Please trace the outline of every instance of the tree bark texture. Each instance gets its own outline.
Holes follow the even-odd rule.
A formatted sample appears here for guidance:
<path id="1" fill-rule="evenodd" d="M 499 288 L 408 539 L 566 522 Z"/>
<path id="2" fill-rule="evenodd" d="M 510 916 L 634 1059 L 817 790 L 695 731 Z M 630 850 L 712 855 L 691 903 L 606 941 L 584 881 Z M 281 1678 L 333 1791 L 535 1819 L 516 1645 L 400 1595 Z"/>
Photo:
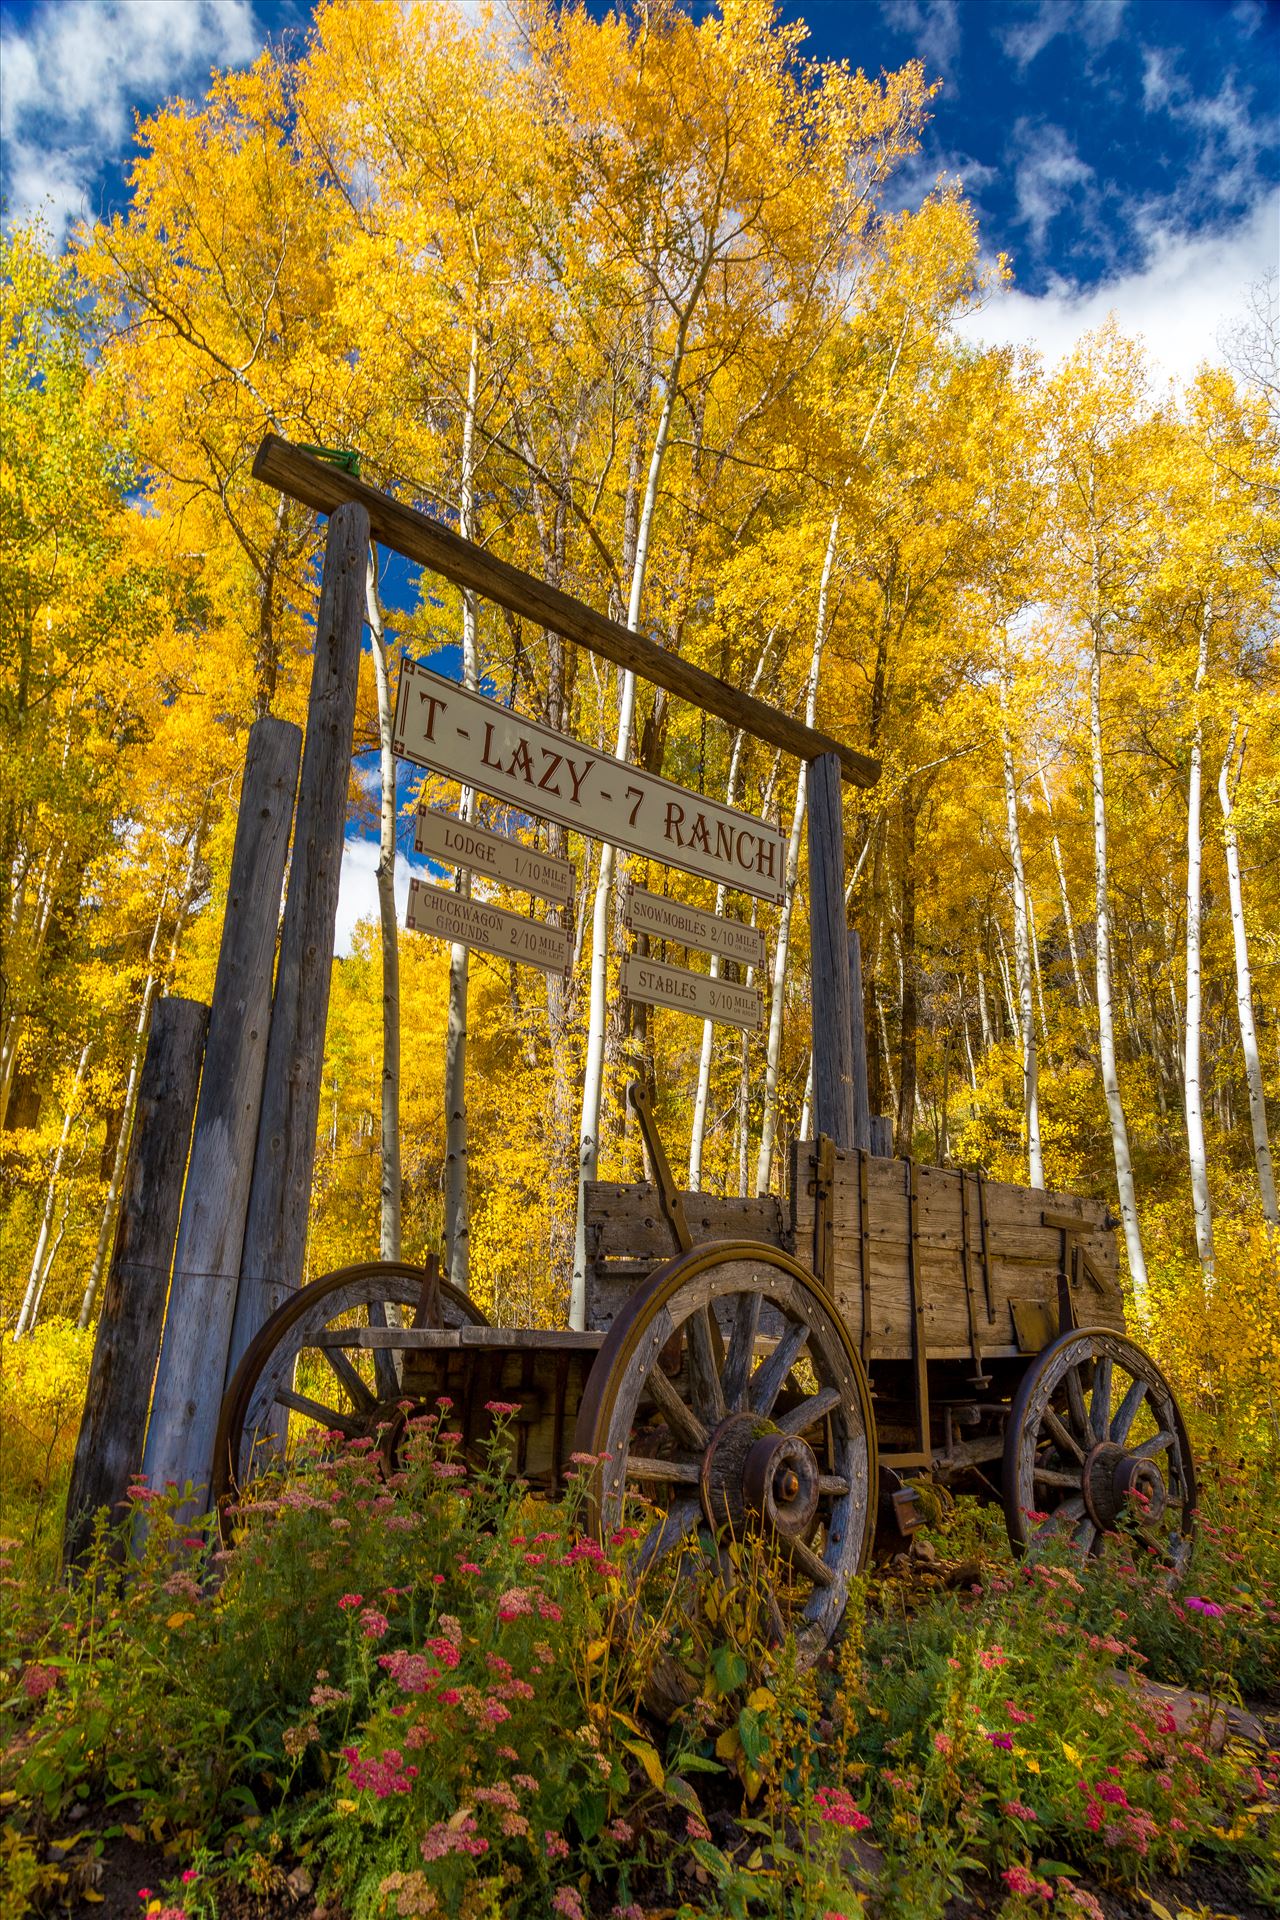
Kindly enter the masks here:
<path id="1" fill-rule="evenodd" d="M 64 1563 L 74 1563 L 89 1547 L 96 1513 L 104 1506 L 113 1522 L 130 1483 L 141 1466 L 148 1407 L 158 1355 L 210 1010 L 191 1000 L 161 996 L 156 1003 L 140 1074 L 115 1240 L 99 1318 L 83 1416 L 69 1483 L 64 1538 Z"/>
<path id="2" fill-rule="evenodd" d="M 260 1117 L 240 1269 L 240 1284 L 227 1371 L 228 1377 L 266 1317 L 303 1279 L 351 759 L 369 540 L 368 518 L 361 506 L 341 507 L 330 519 L 316 628 L 316 644 Z"/>
<path id="3" fill-rule="evenodd" d="M 301 740 L 297 726 L 267 717 L 250 729 L 206 1050 L 144 1462 L 151 1483 L 207 1485 L 233 1321 L 267 1057 L 272 967 Z"/>

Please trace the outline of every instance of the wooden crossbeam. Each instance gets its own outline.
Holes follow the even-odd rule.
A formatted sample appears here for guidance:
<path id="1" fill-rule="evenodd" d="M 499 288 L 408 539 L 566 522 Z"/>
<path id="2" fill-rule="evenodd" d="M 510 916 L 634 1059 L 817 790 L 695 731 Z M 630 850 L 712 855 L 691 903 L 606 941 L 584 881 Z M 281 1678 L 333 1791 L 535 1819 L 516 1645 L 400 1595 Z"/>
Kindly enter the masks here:
<path id="1" fill-rule="evenodd" d="M 419 511 L 273 434 L 263 439 L 251 469 L 255 478 L 318 511 L 329 513 L 345 502 L 358 502 L 368 513 L 373 538 L 408 558 L 528 620 L 581 645 L 771 745 L 807 761 L 829 752 L 838 755 L 843 779 L 865 787 L 879 780 L 880 763 L 758 700 L 598 612 L 563 591 L 493 555 Z"/>

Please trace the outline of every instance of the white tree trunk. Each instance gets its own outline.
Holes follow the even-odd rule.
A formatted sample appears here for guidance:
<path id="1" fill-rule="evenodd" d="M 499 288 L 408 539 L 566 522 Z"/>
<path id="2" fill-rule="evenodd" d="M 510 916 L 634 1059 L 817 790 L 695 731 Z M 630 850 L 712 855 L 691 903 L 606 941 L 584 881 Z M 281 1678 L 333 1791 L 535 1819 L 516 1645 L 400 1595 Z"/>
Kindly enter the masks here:
<path id="1" fill-rule="evenodd" d="M 1038 1101 L 1038 1063 L 1033 992 L 1030 919 L 1017 805 L 1017 790 L 1011 745 L 1005 721 L 1007 714 L 1007 680 L 1002 676 L 1001 689 L 1002 725 L 1002 751 L 1007 829 L 1013 875 L 1014 939 L 1024 1076 L 1024 1121 L 1026 1133 L 1029 1185 L 1036 1190 L 1045 1188 Z"/>
<path id="2" fill-rule="evenodd" d="M 1100 701 L 1102 657 L 1102 636 L 1095 626 L 1090 684 L 1091 762 L 1095 854 L 1096 986 L 1101 1070 L 1111 1132 L 1119 1201 L 1135 1302 L 1139 1315 L 1146 1316 L 1147 1276 L 1141 1237 L 1127 1128 L 1120 1091 L 1115 1047 L 1108 881 L 1107 840 Z"/>
<path id="3" fill-rule="evenodd" d="M 1194 691 L 1195 710 L 1188 789 L 1186 911 L 1186 995 L 1183 1082 L 1194 1221 L 1198 1254 L 1207 1286 L 1212 1287 L 1214 1274 L 1214 1249 L 1201 1083 L 1201 987 L 1202 841 L 1201 828 L 1203 725 L 1199 702 L 1207 671 L 1212 605 L 1207 598 L 1201 621 Z"/>
<path id="4" fill-rule="evenodd" d="M 1239 764 L 1232 773 L 1238 722 L 1233 714 L 1227 752 L 1220 768 L 1218 790 L 1223 820 L 1235 960 L 1237 1011 L 1246 1069 L 1252 1134 L 1264 1217 L 1273 1228 L 1280 1228 L 1276 1183 L 1269 1141 L 1261 1067 L 1252 1001 L 1251 972 L 1244 912 L 1240 862 L 1233 807 L 1233 784 L 1243 767 L 1245 742 L 1241 743 Z"/>
<path id="5" fill-rule="evenodd" d="M 91 1042 L 85 1042 L 80 1055 L 65 1111 L 63 1125 L 48 1184 L 42 1220 L 28 1280 L 13 1337 L 15 1341 L 28 1332 L 34 1323 L 34 1316 L 45 1277 L 45 1257 L 51 1234 L 56 1206 L 58 1185 L 77 1108 L 80 1090 L 91 1052 Z"/>
<path id="6" fill-rule="evenodd" d="M 380 760 L 380 821 L 379 856 L 376 874 L 380 916 L 383 1004 L 383 1050 L 381 1087 L 380 1220 L 380 1257 L 385 1261 L 399 1260 L 401 1251 L 400 1032 L 400 1005 L 397 920 L 394 889 L 395 875 L 397 806 L 396 762 L 392 747 L 393 707 L 385 634 L 378 594 L 376 547 L 371 544 L 366 571 L 366 600 L 377 695 Z"/>
<path id="7" fill-rule="evenodd" d="M 1058 879 L 1061 903 L 1078 1004 L 1082 1012 L 1087 1004 L 1087 995 L 1080 960 L 1063 859 L 1043 763 L 1037 751 L 1037 768 L 1051 830 L 1050 838 L 1056 874 Z"/>
<path id="8" fill-rule="evenodd" d="M 607 1013 L 606 997 L 611 894 L 617 849 L 602 842 L 594 900 L 588 1034 L 579 1140 L 577 1210 L 574 1263 L 569 1308 L 570 1328 L 584 1328 L 586 1267 L 585 1186 L 596 1177 Z M 685 335 L 681 330 L 674 352 L 653 445 L 639 525 L 630 585 L 627 624 L 633 631 L 638 629 L 658 489 L 675 403 Z M 628 759 L 634 714 L 636 675 L 628 669 L 621 677 L 620 704 L 614 757 Z"/>
<path id="9" fill-rule="evenodd" d="M 469 972 L 467 947 L 457 942 L 451 946 L 445 1072 L 446 1149 L 444 1210 L 446 1271 L 450 1283 L 464 1292 L 469 1291 L 469 1216 L 467 1170 L 466 1059 Z M 470 338 L 467 401 L 464 415 L 459 495 L 459 532 L 464 538 L 474 539 L 475 436 L 480 344 L 478 325 L 473 324 Z M 462 589 L 463 683 L 471 692 L 478 689 L 477 606 L 474 590 Z M 460 816 L 467 823 L 475 817 L 475 790 L 464 786 L 461 791 Z M 460 868 L 457 878 L 457 892 L 469 896 L 469 873 Z"/>
<path id="10" fill-rule="evenodd" d="M 702 1162 L 710 1088 L 710 1078 L 714 1039 L 714 1021 L 704 1020 L 690 1147 L 688 1191 L 700 1191 Z M 726 785 L 726 804 L 732 807 L 737 804 L 745 737 L 740 728 L 734 736 Z M 769 651 L 767 644 L 763 649 L 752 675 L 749 691 L 755 694 Z M 712 955 L 710 962 L 710 977 L 717 980 L 721 975 L 723 963 L 721 955 Z M 717 885 L 715 913 L 723 914 L 727 889 L 722 883 Z"/>
<path id="11" fill-rule="evenodd" d="M 773 968 L 761 1134 L 755 1177 L 755 1191 L 758 1196 L 768 1192 L 771 1184 L 777 1121 L 777 1107 L 784 1003 L 790 929 L 794 906 L 807 791 L 807 766 L 802 762 L 798 770 L 795 802 L 786 862 L 784 897 L 779 920 Z M 805 724 L 813 728 L 816 712 L 816 695 L 827 622 L 827 603 L 841 517 L 838 510 L 831 519 L 820 578 L 814 639 L 805 694 Z"/>

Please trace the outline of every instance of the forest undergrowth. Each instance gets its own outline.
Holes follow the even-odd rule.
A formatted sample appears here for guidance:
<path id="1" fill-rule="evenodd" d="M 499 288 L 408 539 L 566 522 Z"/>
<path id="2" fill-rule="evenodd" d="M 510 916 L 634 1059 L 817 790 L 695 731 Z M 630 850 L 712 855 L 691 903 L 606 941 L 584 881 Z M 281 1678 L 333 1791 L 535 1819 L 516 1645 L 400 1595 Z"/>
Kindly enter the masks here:
<path id="1" fill-rule="evenodd" d="M 7 1369 L 0 1866 L 6 1914 L 73 1912 L 210 1920 L 297 1913 L 335 1920 L 427 1915 L 640 1919 L 699 1915 L 814 1920 L 868 1913 L 893 1920 L 960 1914 L 1195 1917 L 1280 1911 L 1280 1756 L 1226 1728 L 1224 1708 L 1247 1700 L 1263 1721 L 1280 1706 L 1280 1509 L 1274 1453 L 1197 1431 L 1203 1473 L 1201 1535 L 1189 1579 L 1175 1596 L 1124 1541 L 1087 1575 L 1067 1559 L 1012 1563 L 995 1510 L 963 1497 L 918 1537 L 926 1543 L 859 1581 L 836 1653 L 808 1674 L 759 1633 L 762 1570 L 736 1548 L 738 1582 L 729 1593 L 697 1575 L 638 1608 L 622 1575 L 626 1534 L 599 1548 L 584 1529 L 585 1460 L 559 1502 L 539 1501 L 505 1475 L 500 1433 L 486 1461 L 463 1462 L 445 1404 L 412 1428 L 390 1471 L 371 1440 L 307 1458 L 287 1481 L 258 1483 L 227 1547 L 168 1495 L 138 1485 L 118 1527 L 101 1518 L 86 1576 L 68 1587 L 56 1575 L 66 1471 L 84 1362 L 70 1329 L 44 1329 L 53 1413 Z M 649 1714 L 656 1664 L 676 1661 L 688 1701 L 668 1724 Z M 1196 1689 L 1189 1703 L 1143 1683 Z M 126 1536 L 141 1556 L 120 1572 Z"/>

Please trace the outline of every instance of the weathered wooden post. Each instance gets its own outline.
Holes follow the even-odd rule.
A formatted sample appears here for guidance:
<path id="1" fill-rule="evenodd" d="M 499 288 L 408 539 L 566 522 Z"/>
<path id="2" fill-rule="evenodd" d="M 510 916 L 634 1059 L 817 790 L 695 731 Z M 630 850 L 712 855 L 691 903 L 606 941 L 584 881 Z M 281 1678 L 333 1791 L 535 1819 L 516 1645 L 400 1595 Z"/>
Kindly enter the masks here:
<path id="1" fill-rule="evenodd" d="M 114 1245 L 103 1296 L 84 1410 L 69 1485 L 64 1536 L 64 1564 L 71 1565 L 89 1549 L 97 1509 L 106 1506 L 115 1520 L 130 1481 L 141 1466 L 148 1405 L 158 1355 L 209 1015 L 208 1007 L 185 998 L 161 997 L 156 1004 L 140 1076 Z"/>
<path id="2" fill-rule="evenodd" d="M 869 1100 L 864 1002 L 859 931 L 855 929 L 848 932 L 848 955 L 851 1019 L 853 1129 L 853 1146 L 866 1151 L 871 1150 L 871 1120 Z"/>
<path id="3" fill-rule="evenodd" d="M 261 1112 L 240 1266 L 240 1283 L 227 1370 L 228 1379 L 250 1340 L 275 1306 L 301 1283 L 304 1265 L 345 822 L 364 611 L 369 518 L 362 506 L 351 503 L 338 507 L 330 519 L 317 624 L 315 658 Z"/>
<path id="4" fill-rule="evenodd" d="M 830 1137 L 839 1148 L 854 1146 L 854 1074 L 848 938 L 844 910 L 844 868 L 840 757 L 832 751 L 808 760 L 808 834 L 814 1088 L 814 1117 L 817 1131 Z"/>
<path id="5" fill-rule="evenodd" d="M 142 1462 L 150 1482 L 207 1486 L 231 1332 L 266 1058 L 272 970 L 280 900 L 301 744 L 299 728 L 269 716 L 256 722 L 250 731 L 204 1066 L 151 1416 Z"/>

